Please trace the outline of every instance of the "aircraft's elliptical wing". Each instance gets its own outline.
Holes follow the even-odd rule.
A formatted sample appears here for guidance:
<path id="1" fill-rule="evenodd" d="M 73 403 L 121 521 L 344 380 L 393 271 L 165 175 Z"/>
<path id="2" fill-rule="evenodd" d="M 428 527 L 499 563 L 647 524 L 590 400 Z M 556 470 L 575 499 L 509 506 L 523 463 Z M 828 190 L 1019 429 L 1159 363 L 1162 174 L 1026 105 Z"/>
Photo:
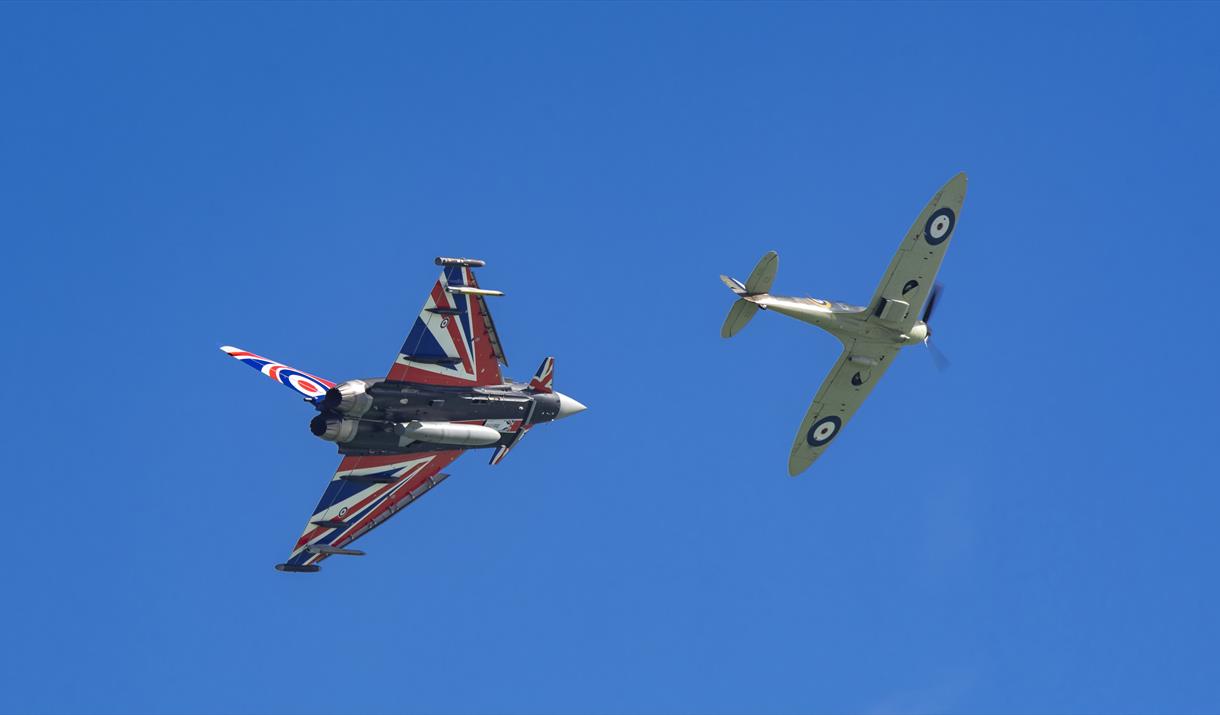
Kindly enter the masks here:
<path id="1" fill-rule="evenodd" d="M 844 341 L 845 349 L 818 390 L 797 432 L 790 454 L 788 468 L 790 476 L 796 476 L 810 466 L 838 435 L 887 369 L 897 351 L 897 345 L 867 342 L 856 339 Z"/>
<path id="2" fill-rule="evenodd" d="M 386 379 L 394 381 L 455 386 L 478 386 L 503 384 L 500 364 L 507 365 L 499 337 L 495 329 L 485 297 L 503 295 L 499 292 L 479 288 L 472 269 L 484 265 L 483 261 L 458 258 L 437 258 L 436 263 L 443 266 L 441 275 L 429 294 Z"/>
<path id="3" fill-rule="evenodd" d="M 372 456 L 345 456 L 319 502 L 287 561 L 275 567 L 281 571 L 309 572 L 318 570 L 318 563 L 331 555 L 363 555 L 363 552 L 348 548 L 351 543 L 413 502 L 448 476 L 440 471 L 462 455 L 461 449 L 444 451 Z"/>
<path id="4" fill-rule="evenodd" d="M 934 283 L 936 276 L 951 240 L 963 205 L 967 187 L 967 179 L 965 173 L 959 173 L 945 184 L 934 196 L 912 224 L 870 302 L 868 306 L 870 312 L 869 321 L 886 321 L 905 331 L 915 323 Z"/>

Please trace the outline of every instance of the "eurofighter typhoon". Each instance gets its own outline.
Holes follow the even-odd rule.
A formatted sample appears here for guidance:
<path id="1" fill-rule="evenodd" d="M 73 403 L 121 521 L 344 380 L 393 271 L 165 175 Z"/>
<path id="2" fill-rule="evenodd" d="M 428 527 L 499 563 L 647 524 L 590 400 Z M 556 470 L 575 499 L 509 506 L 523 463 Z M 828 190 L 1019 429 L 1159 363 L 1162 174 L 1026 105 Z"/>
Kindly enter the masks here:
<path id="1" fill-rule="evenodd" d="M 555 358 L 546 357 L 529 384 L 506 381 L 500 371 L 507 363 L 486 299 L 503 293 L 479 287 L 472 269 L 486 264 L 478 259 L 436 258 L 443 269 L 386 376 L 336 383 L 229 345 L 220 349 L 301 395 L 319 412 L 309 424 L 313 435 L 337 444 L 342 460 L 285 562 L 275 567 L 284 572 L 317 572 L 321 561 L 332 555 L 364 555 L 350 544 L 409 505 L 449 476 L 441 471 L 469 449 L 492 449 L 490 464 L 498 464 L 532 427 L 583 411 L 586 406 L 552 388 Z"/>

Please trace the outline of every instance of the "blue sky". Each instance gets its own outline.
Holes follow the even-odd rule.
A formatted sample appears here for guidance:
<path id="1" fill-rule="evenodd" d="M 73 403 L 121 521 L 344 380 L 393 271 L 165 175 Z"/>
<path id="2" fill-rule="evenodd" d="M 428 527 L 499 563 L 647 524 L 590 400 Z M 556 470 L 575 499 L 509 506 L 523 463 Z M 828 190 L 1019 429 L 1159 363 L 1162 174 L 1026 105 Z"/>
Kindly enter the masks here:
<path id="1" fill-rule="evenodd" d="M 1216 508 L 1214 333 L 1220 8 L 1207 4 L 408 4 L 54 4 L 0 5 L 0 231 L 6 248 L 5 325 L 7 522 L 0 711 L 18 713 L 665 713 L 948 712 L 975 713 L 1218 712 Z M 332 379 L 383 375 L 437 271 L 435 254 L 483 257 L 482 284 L 508 293 L 493 306 L 514 376 L 527 377 L 545 354 L 557 356 L 556 385 L 591 409 L 538 431 L 496 469 L 479 453 L 456 462 L 445 485 L 361 542 L 365 559 L 333 559 L 313 578 L 276 572 L 337 461 L 333 447 L 309 435 L 309 407 L 216 350 L 232 343 Z M 907 350 L 826 456 L 798 480 L 784 473 L 792 435 L 838 348 L 831 336 L 766 313 L 730 342 L 717 335 L 731 300 L 716 274 L 746 275 L 763 251 L 780 252 L 777 292 L 865 302 L 911 221 L 938 186 L 963 169 L 971 186 L 945 266 L 936 337 L 954 365 L 938 374 L 922 349 Z"/>

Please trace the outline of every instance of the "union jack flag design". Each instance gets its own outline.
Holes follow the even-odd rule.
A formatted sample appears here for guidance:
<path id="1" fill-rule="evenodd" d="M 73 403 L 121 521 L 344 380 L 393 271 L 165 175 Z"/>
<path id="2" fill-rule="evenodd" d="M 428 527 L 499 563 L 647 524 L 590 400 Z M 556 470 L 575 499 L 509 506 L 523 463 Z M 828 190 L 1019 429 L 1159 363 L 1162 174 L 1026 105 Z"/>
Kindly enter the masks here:
<path id="1" fill-rule="evenodd" d="M 468 449 L 492 449 L 491 464 L 498 464 L 534 424 L 553 421 L 586 409 L 582 404 L 553 390 L 554 357 L 545 359 L 528 385 L 504 379 L 500 367 L 508 365 L 486 299 L 503 293 L 478 287 L 472 268 L 485 265 L 478 259 L 437 257 L 441 271 L 384 380 L 364 378 L 337 384 L 239 348 L 224 346 L 221 350 L 306 398 L 318 412 L 308 424 L 313 435 L 337 445 L 342 459 L 286 560 L 275 567 L 284 572 L 317 572 L 320 562 L 332 555 L 362 555 L 352 544 L 447 478 L 445 469 Z"/>
<path id="2" fill-rule="evenodd" d="M 333 382 L 298 370 L 253 353 L 230 346 L 222 346 L 221 350 L 300 394 L 313 402 L 321 401 L 328 389 L 335 386 Z"/>
<path id="3" fill-rule="evenodd" d="M 498 465 L 513 447 L 517 445 L 531 428 L 533 425 L 522 425 L 517 431 L 511 442 L 506 445 L 501 445 L 496 448 L 489 462 L 492 465 Z"/>
<path id="4" fill-rule="evenodd" d="M 553 382 L 554 365 L 555 361 L 554 357 L 547 357 L 540 366 L 529 384 L 529 389 L 535 392 L 546 393 L 551 393 L 553 390 L 552 386 Z"/>
<path id="5" fill-rule="evenodd" d="M 315 565 L 328 556 L 327 549 L 341 549 L 380 524 L 417 499 L 448 476 L 439 472 L 463 454 L 459 450 L 381 456 L 345 456 L 320 500 L 286 564 L 294 567 Z"/>
<path id="6" fill-rule="evenodd" d="M 507 364 L 484 297 L 453 291 L 452 288 L 479 288 L 472 269 L 466 266 L 445 266 L 429 295 L 387 376 L 388 380 L 441 385 L 474 386 L 503 384 L 500 363 Z"/>

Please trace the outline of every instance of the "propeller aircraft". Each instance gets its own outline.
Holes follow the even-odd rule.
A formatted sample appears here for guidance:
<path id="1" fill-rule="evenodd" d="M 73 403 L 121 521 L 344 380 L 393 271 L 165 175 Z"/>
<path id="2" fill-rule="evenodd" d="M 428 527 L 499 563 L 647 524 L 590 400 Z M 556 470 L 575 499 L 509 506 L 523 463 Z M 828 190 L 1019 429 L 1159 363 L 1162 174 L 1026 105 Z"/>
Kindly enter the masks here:
<path id="1" fill-rule="evenodd" d="M 241 349 L 225 346 L 220 349 L 298 393 L 319 412 L 309 424 L 313 435 L 337 444 L 342 460 L 287 559 L 275 568 L 285 572 L 317 572 L 319 562 L 332 555 L 364 555 L 349 546 L 448 477 L 441 471 L 469 449 L 492 449 L 491 464 L 498 464 L 532 427 L 586 410 L 583 404 L 553 389 L 554 357 L 546 358 L 528 384 L 503 379 L 500 367 L 508 365 L 486 299 L 503 293 L 479 287 L 472 269 L 486 264 L 476 259 L 438 257 L 435 262 L 443 268 L 386 377 L 351 380 L 338 384 Z"/>
<path id="2" fill-rule="evenodd" d="M 723 275 L 721 279 L 737 297 L 723 325 L 721 335 L 727 339 L 738 333 L 760 309 L 773 311 L 822 328 L 843 342 L 843 351 L 818 390 L 796 434 L 789 458 L 788 472 L 795 477 L 820 457 L 865 399 L 903 346 L 926 344 L 939 368 L 947 365 L 947 361 L 931 342 L 930 321 L 942 289 L 935 279 L 954 232 L 965 197 L 967 177 L 962 172 L 945 184 L 924 208 L 910 228 L 867 307 L 806 297 L 775 296 L 769 293 L 777 271 L 778 257 L 773 250 L 760 260 L 745 283 Z"/>

